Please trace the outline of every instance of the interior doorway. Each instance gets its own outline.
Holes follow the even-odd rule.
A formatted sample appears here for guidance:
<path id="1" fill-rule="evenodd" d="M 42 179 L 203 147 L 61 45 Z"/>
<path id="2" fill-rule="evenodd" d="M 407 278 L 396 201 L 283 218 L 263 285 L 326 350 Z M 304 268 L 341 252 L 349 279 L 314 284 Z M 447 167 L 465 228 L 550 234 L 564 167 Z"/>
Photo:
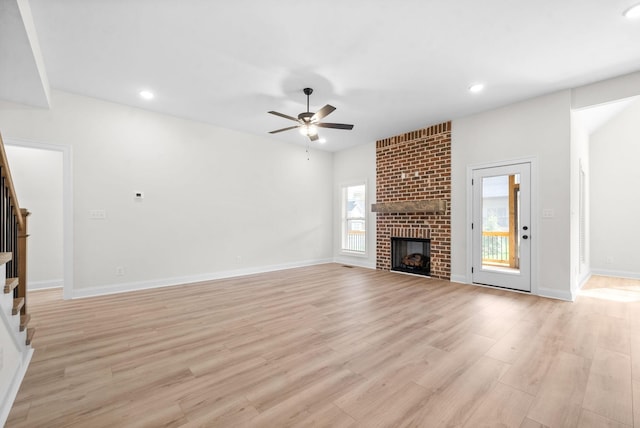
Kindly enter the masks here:
<path id="1" fill-rule="evenodd" d="M 64 287 L 64 298 L 70 298 L 73 285 L 73 242 L 71 152 L 70 147 L 15 139 L 5 138 L 5 145 L 16 187 L 18 201 L 22 207 L 29 209 L 33 213 L 30 217 L 28 250 L 29 254 L 28 271 L 28 291 L 41 288 Z M 38 192 L 40 186 L 45 186 L 56 195 Z M 57 186 L 53 186 L 44 180 L 56 181 Z"/>

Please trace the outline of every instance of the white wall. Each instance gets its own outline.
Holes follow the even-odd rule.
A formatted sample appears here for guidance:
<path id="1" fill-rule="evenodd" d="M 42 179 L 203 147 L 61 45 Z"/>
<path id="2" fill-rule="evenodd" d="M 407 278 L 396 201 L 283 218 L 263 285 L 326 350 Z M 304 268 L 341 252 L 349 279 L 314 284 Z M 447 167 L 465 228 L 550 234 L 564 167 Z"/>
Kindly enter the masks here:
<path id="1" fill-rule="evenodd" d="M 14 146 L 5 140 L 5 147 L 19 203 L 22 208 L 27 208 L 32 213 L 28 218 L 29 239 L 28 244 L 28 289 L 34 289 L 46 287 L 62 286 L 63 271 L 62 198 L 62 154 L 59 152 Z"/>
<path id="2" fill-rule="evenodd" d="M 5 322 L 5 317 L 0 315 L 0 426 L 3 426 L 14 399 L 11 389 L 14 388 L 15 383 L 22 379 L 16 380 L 19 371 L 22 357 L 22 351 L 16 346 L 14 338 L 12 336 L 12 327 Z"/>
<path id="3" fill-rule="evenodd" d="M 14 398 L 11 389 L 14 387 L 19 370 L 22 357 L 22 350 L 18 348 L 13 337 L 15 326 L 7 322 L 7 317 L 11 315 L 5 303 L 0 308 L 3 313 L 0 316 L 0 426 L 3 426 Z M 4 303 L 5 299 L 8 303 L 9 298 L 2 293 L 0 296 L 0 303 Z M 0 270 L 1 272 L 0 278 L 4 281 L 4 264 Z"/>
<path id="4" fill-rule="evenodd" d="M 78 296 L 213 278 L 327 261 L 332 259 L 333 195 L 332 154 L 316 150 L 309 162 L 303 147 L 281 143 L 266 137 L 251 135 L 53 90 L 51 110 L 35 109 L 9 103 L 0 103 L 0 129 L 6 139 L 22 139 L 71 147 L 73 157 L 74 242 L 74 295 Z M 105 220 L 88 219 L 89 210 L 106 210 Z M 134 200 L 134 191 L 143 191 L 146 197 L 141 201 Z M 116 276 L 116 267 L 124 268 L 124 276 Z"/>
<path id="5" fill-rule="evenodd" d="M 591 136 L 590 148 L 591 168 L 591 268 L 594 273 L 623 277 L 640 278 L 640 254 L 633 248 L 640 239 L 640 230 L 637 226 L 640 209 L 640 194 L 637 189 L 640 178 L 640 170 L 637 163 L 640 158 L 640 101 L 635 101 L 621 113 L 604 125 Z"/>
<path id="6" fill-rule="evenodd" d="M 29 347 L 24 346 L 26 338 L 26 332 L 19 332 L 19 317 L 11 315 L 13 304 L 13 294 L 0 293 L 0 426 L 3 426 L 7 418 L 33 353 L 33 350 Z M 0 282 L 4 282 L 6 270 L 4 264 L 0 264 Z"/>
<path id="7" fill-rule="evenodd" d="M 346 150 L 334 153 L 334 225 L 333 229 L 334 255 L 335 260 L 342 263 L 372 268 L 376 267 L 376 216 L 371 211 L 371 204 L 376 202 L 376 143 L 372 142 Z M 340 189 L 342 185 L 361 182 L 366 181 L 367 189 L 367 211 L 366 256 L 362 257 L 347 255 L 341 252 L 341 218 L 340 214 L 341 194 Z"/>
<path id="8" fill-rule="evenodd" d="M 570 158 L 570 112 L 571 94 L 569 90 L 556 93 L 452 121 L 452 279 L 467 282 L 470 278 L 470 262 L 467 258 L 467 225 L 471 222 L 467 217 L 467 168 L 472 165 L 532 157 L 536 158 L 538 170 L 532 179 L 538 210 L 532 213 L 531 237 L 537 240 L 538 253 L 532 256 L 539 261 L 537 269 L 532 272 L 532 291 L 551 297 L 571 299 L 569 248 L 570 232 L 570 180 L 569 176 Z M 542 209 L 554 209 L 554 218 L 541 218 Z"/>

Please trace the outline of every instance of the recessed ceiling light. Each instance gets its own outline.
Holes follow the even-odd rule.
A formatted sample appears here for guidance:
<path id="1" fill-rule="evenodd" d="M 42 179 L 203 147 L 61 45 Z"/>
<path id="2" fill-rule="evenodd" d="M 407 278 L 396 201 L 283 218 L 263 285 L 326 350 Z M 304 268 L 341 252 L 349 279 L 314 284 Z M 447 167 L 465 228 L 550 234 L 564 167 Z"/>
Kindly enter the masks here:
<path id="1" fill-rule="evenodd" d="M 149 100 L 154 98 L 154 94 L 151 92 L 147 90 L 144 90 L 139 92 L 140 97 L 146 100 Z"/>
<path id="2" fill-rule="evenodd" d="M 327 142 L 328 141 L 324 138 L 321 138 L 317 141 L 321 144 L 323 144 Z"/>
<path id="3" fill-rule="evenodd" d="M 631 7 L 624 12 L 624 16 L 627 18 L 632 19 L 640 18 L 640 3 Z"/>
<path id="4" fill-rule="evenodd" d="M 477 93 L 481 92 L 484 88 L 484 84 L 478 83 L 477 83 L 469 86 L 469 91 L 473 93 Z"/>

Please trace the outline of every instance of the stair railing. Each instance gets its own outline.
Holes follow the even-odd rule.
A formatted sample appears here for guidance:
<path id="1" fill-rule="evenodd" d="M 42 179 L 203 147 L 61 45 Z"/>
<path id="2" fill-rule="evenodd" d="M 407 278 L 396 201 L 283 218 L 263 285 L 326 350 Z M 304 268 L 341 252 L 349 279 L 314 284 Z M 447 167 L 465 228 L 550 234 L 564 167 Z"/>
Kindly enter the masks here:
<path id="1" fill-rule="evenodd" d="M 30 213 L 25 209 L 20 208 L 16 194 L 3 142 L 0 134 L 0 252 L 12 253 L 12 258 L 6 265 L 6 277 L 18 278 L 18 286 L 13 290 L 14 299 L 23 298 L 24 304 L 21 309 L 21 315 L 27 315 L 27 218 Z"/>

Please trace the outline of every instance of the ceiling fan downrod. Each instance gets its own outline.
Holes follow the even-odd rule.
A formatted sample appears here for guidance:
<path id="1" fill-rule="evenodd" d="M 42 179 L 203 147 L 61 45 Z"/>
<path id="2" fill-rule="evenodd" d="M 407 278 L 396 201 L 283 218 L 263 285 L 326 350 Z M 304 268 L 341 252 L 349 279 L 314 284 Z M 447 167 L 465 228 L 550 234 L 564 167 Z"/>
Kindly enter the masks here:
<path id="1" fill-rule="evenodd" d="M 307 97 L 307 113 L 311 112 L 310 111 L 309 104 L 309 96 L 313 93 L 313 89 L 311 88 L 304 88 L 303 91 L 304 93 Z"/>

